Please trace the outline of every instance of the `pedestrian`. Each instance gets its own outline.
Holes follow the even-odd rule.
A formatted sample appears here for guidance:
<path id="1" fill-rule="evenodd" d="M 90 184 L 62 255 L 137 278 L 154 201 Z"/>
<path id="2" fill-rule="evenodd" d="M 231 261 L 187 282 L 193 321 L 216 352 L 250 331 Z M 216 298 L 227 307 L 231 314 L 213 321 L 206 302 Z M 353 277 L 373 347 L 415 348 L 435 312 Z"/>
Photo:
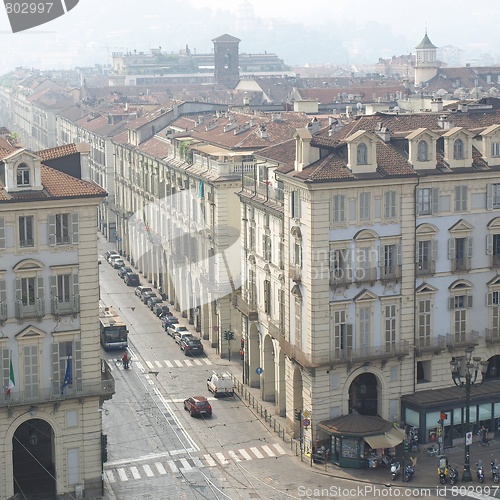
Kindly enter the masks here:
<path id="1" fill-rule="evenodd" d="M 483 424 L 480 431 L 480 435 L 481 445 L 483 446 L 487 445 L 488 441 L 488 432 L 485 426 Z"/>
<path id="2" fill-rule="evenodd" d="M 126 349 L 123 355 L 122 360 L 122 361 L 124 369 L 128 369 L 129 367 L 129 356 L 127 351 Z"/>

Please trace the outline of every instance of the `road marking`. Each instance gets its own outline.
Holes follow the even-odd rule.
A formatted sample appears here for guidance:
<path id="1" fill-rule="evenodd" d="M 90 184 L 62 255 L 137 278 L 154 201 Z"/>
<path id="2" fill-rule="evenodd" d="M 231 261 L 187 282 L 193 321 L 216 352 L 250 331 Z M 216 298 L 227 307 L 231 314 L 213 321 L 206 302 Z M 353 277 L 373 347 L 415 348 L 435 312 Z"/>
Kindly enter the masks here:
<path id="1" fill-rule="evenodd" d="M 110 483 L 115 483 L 116 481 L 116 480 L 114 476 L 112 471 L 110 470 L 106 470 L 105 473 L 107 478 Z"/>
<path id="2" fill-rule="evenodd" d="M 117 468 L 117 472 L 121 481 L 128 481 L 128 478 L 124 469 L 123 468 L 119 468 L 118 470 Z"/>
<path id="3" fill-rule="evenodd" d="M 251 446 L 250 451 L 252 451 L 256 457 L 260 459 L 264 457 L 256 447 L 252 447 Z"/>
<path id="4" fill-rule="evenodd" d="M 184 359 L 185 364 L 188 366 L 192 366 L 192 362 L 191 361 L 186 359 L 185 361 Z"/>
<path id="5" fill-rule="evenodd" d="M 252 460 L 252 458 L 245 449 L 238 449 L 239 453 L 246 459 L 244 460 Z"/>
<path id="6" fill-rule="evenodd" d="M 193 362 L 197 365 L 199 366 L 203 364 L 202 363 L 200 360 L 196 359 L 194 359 Z"/>
<path id="7" fill-rule="evenodd" d="M 156 360 L 155 361 L 155 365 L 156 363 L 157 367 L 162 368 L 162 366 L 160 362 Z"/>
<path id="8" fill-rule="evenodd" d="M 143 467 L 144 471 L 148 477 L 150 477 L 154 476 L 154 474 L 149 465 L 145 464 Z"/>
<path id="9" fill-rule="evenodd" d="M 173 366 L 172 362 L 168 360 L 164 360 L 164 363 L 168 366 L 166 367 L 172 368 Z"/>
<path id="10" fill-rule="evenodd" d="M 130 466 L 130 471 L 134 479 L 141 479 L 141 476 L 137 468 L 138 467 L 133 466 L 131 468 Z"/>
<path id="11" fill-rule="evenodd" d="M 180 461 L 182 465 L 183 466 L 181 470 L 184 472 L 186 472 L 192 470 L 193 468 L 187 460 L 188 459 L 182 458 L 181 457 Z"/>
<path id="12" fill-rule="evenodd" d="M 183 367 L 183 366 L 182 362 L 178 360 L 174 360 L 174 361 L 178 367 Z"/>
<path id="13" fill-rule="evenodd" d="M 208 358 L 204 358 L 203 361 L 208 365 L 212 365 L 212 363 Z"/>
<path id="14" fill-rule="evenodd" d="M 205 467 L 203 463 L 201 462 L 200 458 L 196 457 L 193 457 L 192 459 L 195 466 L 195 467 L 199 468 L 203 468 Z"/>
<path id="15" fill-rule="evenodd" d="M 269 447 L 270 446 L 264 445 L 263 444 L 262 448 L 266 454 L 270 457 L 274 457 L 276 456 Z"/>
<path id="16" fill-rule="evenodd" d="M 229 456 L 235 460 L 236 462 L 240 462 L 241 461 L 239 457 L 238 457 L 234 451 L 228 451 Z"/>
<path id="17" fill-rule="evenodd" d="M 278 453 L 282 455 L 286 454 L 286 451 L 278 444 L 273 444 L 274 448 L 276 449 Z"/>
<path id="18" fill-rule="evenodd" d="M 166 471 L 162 463 L 156 461 L 155 466 L 158 471 L 160 475 L 166 474 Z"/>
<path id="19" fill-rule="evenodd" d="M 226 465 L 230 463 L 226 460 L 226 459 L 222 453 L 219 452 L 215 453 L 215 454 L 219 461 L 220 461 L 221 465 Z"/>
<path id="20" fill-rule="evenodd" d="M 205 459 L 208 465 L 208 466 L 212 467 L 217 465 L 217 464 L 213 458 L 209 455 L 204 455 L 204 459 Z"/>
<path id="21" fill-rule="evenodd" d="M 186 452 L 188 450 L 182 449 L 178 449 L 180 450 L 174 450 L 170 451 L 170 455 L 178 455 Z"/>
<path id="22" fill-rule="evenodd" d="M 145 371 L 145 370 L 141 362 L 135 362 L 135 364 L 142 373 L 146 372 Z"/>
<path id="23" fill-rule="evenodd" d="M 152 369 L 154 368 L 153 364 L 149 361 L 146 361 L 146 363 L 148 367 L 148 368 Z"/>
<path id="24" fill-rule="evenodd" d="M 106 462 L 105 468 L 110 469 L 108 468 L 127 465 L 141 461 L 150 461 L 156 459 L 168 457 L 170 456 L 170 452 L 166 451 L 165 452 L 153 454 L 144 455 L 137 458 L 131 458 L 125 459 Z"/>
<path id="25" fill-rule="evenodd" d="M 177 473 L 178 471 L 178 469 L 173 460 L 168 460 L 167 463 L 168 464 L 170 468 L 173 473 Z"/>

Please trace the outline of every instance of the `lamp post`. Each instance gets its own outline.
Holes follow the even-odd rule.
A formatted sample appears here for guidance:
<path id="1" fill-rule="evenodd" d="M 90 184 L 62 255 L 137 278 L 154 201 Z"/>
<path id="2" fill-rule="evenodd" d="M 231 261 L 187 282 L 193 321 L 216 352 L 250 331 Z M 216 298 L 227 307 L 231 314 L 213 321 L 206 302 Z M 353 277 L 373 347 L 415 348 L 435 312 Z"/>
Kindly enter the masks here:
<path id="1" fill-rule="evenodd" d="M 465 385 L 466 397 L 465 401 L 466 417 L 466 424 L 465 429 L 466 433 L 465 442 L 465 457 L 462 481 L 467 482 L 473 481 L 470 470 L 470 446 L 468 442 L 467 435 L 470 430 L 470 396 L 471 386 L 476 383 L 477 377 L 480 370 L 483 377 L 486 374 L 488 365 L 487 361 L 482 361 L 480 357 L 472 357 L 474 347 L 469 347 L 465 349 L 465 357 L 454 358 L 450 361 L 450 365 L 453 381 L 457 386 L 461 386 Z M 482 383 L 483 378 L 477 383 Z"/>

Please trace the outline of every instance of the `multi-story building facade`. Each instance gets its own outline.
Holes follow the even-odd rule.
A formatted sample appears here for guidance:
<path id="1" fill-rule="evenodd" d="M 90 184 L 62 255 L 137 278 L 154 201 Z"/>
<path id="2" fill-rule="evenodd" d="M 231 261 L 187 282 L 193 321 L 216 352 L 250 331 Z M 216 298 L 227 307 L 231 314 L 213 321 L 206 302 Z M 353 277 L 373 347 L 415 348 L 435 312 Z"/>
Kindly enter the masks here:
<path id="1" fill-rule="evenodd" d="M 94 183 L 77 178 L 45 165 L 42 161 L 61 160 L 65 151 L 57 149 L 37 155 L 25 149 L 14 148 L 2 140 L 0 171 L 0 250 L 2 265 L 0 276 L 1 373 L 4 390 L 0 397 L 3 414 L 0 424 L 1 465 L 3 472 L 0 482 L 0 497 L 9 498 L 16 493 L 24 494 L 37 493 L 60 495 L 79 492 L 90 497 L 101 494 L 102 460 L 101 452 L 102 432 L 100 406 L 114 394 L 114 381 L 106 364 L 100 357 L 98 318 L 98 300 L 95 291 L 98 287 L 96 226 L 96 208 L 106 195 L 105 191 Z"/>

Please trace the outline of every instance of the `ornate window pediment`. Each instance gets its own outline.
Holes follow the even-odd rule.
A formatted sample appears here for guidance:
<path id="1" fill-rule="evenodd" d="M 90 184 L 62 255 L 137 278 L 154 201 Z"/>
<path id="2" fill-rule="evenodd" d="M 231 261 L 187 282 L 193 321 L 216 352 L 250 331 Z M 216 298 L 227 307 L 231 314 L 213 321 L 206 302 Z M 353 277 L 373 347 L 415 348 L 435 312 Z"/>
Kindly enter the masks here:
<path id="1" fill-rule="evenodd" d="M 17 340 L 28 339 L 41 339 L 45 337 L 46 333 L 42 330 L 31 325 L 30 325 L 24 329 L 16 335 Z"/>
<path id="2" fill-rule="evenodd" d="M 422 283 L 418 288 L 417 286 L 416 292 L 417 294 L 430 293 L 434 293 L 438 291 L 439 290 L 435 287 L 427 283 Z"/>

